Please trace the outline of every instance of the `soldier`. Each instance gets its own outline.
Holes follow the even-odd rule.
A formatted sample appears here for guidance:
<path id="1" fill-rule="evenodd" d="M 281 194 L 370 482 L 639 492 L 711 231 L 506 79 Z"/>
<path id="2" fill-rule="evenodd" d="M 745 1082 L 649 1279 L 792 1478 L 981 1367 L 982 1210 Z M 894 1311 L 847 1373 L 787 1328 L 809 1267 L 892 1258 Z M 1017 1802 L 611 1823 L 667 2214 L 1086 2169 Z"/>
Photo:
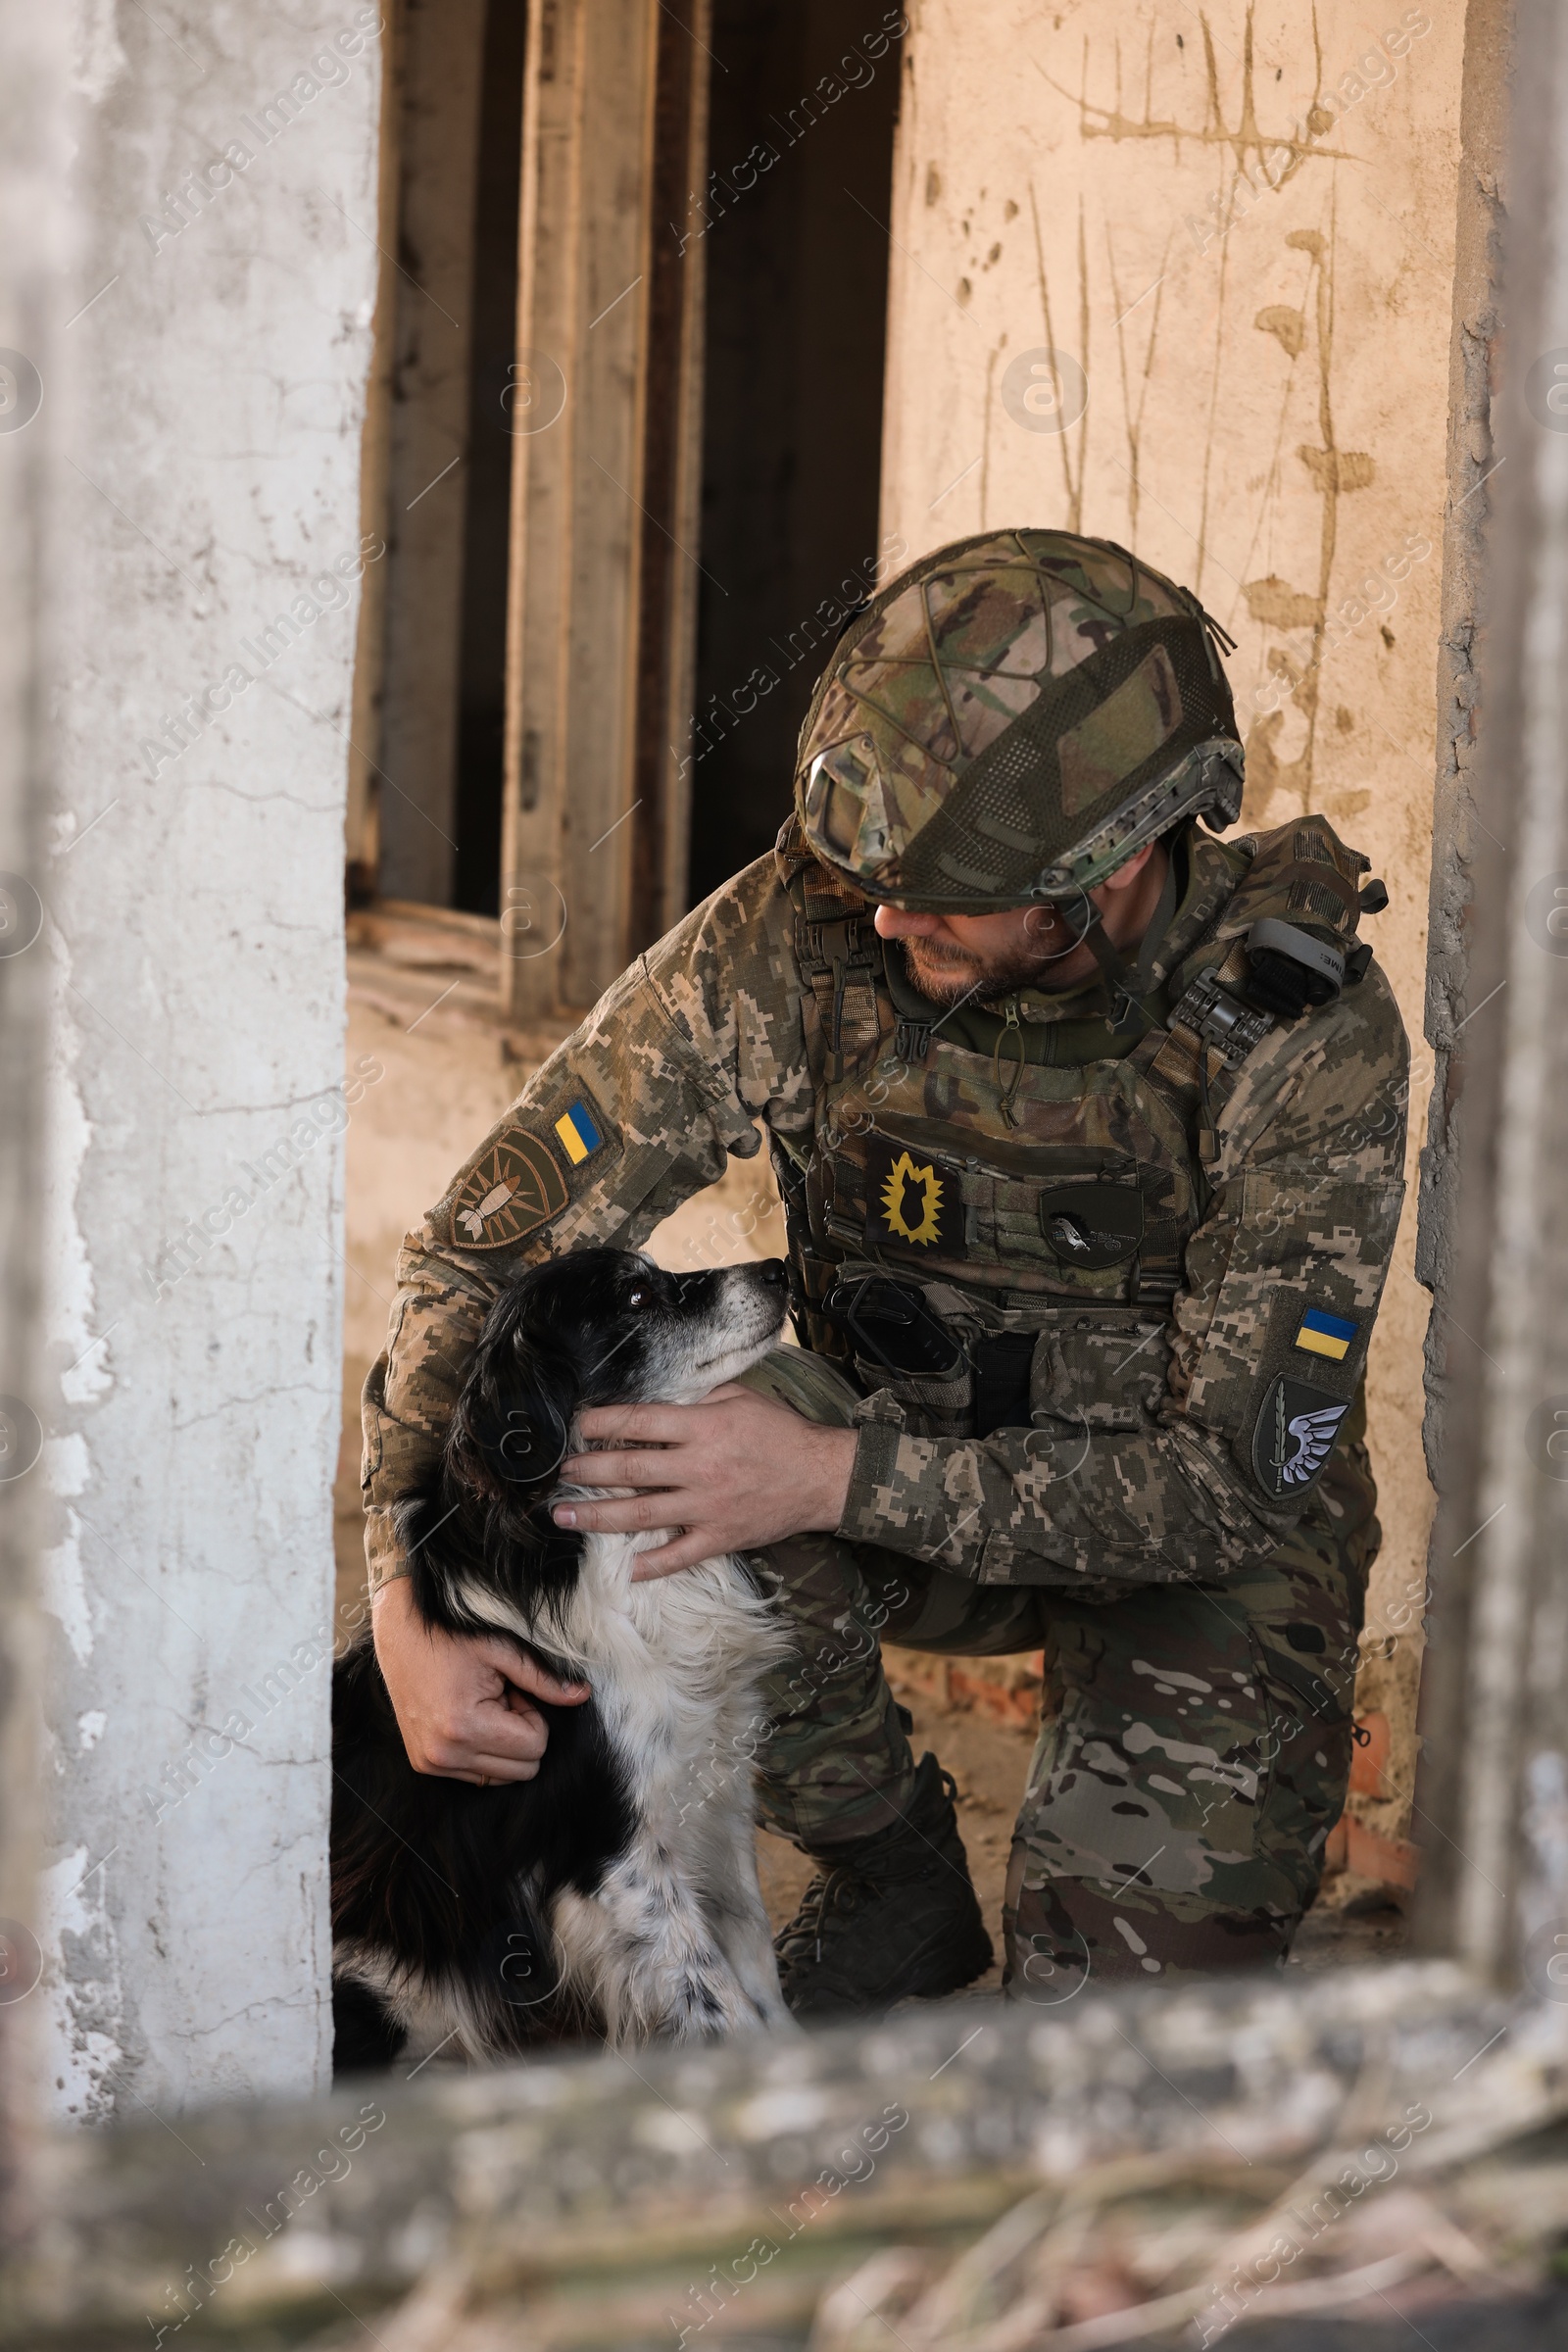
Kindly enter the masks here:
<path id="1" fill-rule="evenodd" d="M 1355 928 L 1388 895 L 1318 816 L 1257 838 L 1214 839 L 1240 812 L 1243 764 L 1217 627 L 1194 597 L 1107 542 L 1027 529 L 965 540 L 915 563 L 848 626 L 802 730 L 796 813 L 777 844 L 635 963 L 532 1080 L 404 1250 L 389 1346 L 366 1386 L 366 1502 L 378 1654 L 416 1765 L 473 1778 L 529 1776 L 545 1734 L 503 1651 L 435 1642 L 411 1620 L 392 1508 L 437 1451 L 467 1350 L 502 1277 L 535 1258 L 594 1242 L 637 1247 L 677 1204 L 767 1139 L 785 1206 L 798 1347 L 700 1406 L 598 1411 L 583 1428 L 614 1446 L 564 1468 L 634 1494 L 559 1510 L 565 1525 L 674 1530 L 640 1569 L 661 1576 L 726 1549 L 757 1556 L 799 1633 L 754 1741 L 763 1818 L 822 1864 L 779 1953 L 795 2012 L 819 2018 L 967 1984 L 991 1961 L 945 1775 L 929 1753 L 917 1765 L 883 1675 L 879 1641 L 971 1656 L 1044 1649 L 1044 1718 L 1014 1837 L 1004 1917 L 1008 1990 L 1054 2002 L 1094 1980 L 1162 1979 L 1282 1960 L 1314 1890 L 1348 1781 L 1354 1648 L 1379 1530 L 1363 1430 L 1362 1374 L 1401 1201 L 1406 1042 L 1395 1000 Z"/>

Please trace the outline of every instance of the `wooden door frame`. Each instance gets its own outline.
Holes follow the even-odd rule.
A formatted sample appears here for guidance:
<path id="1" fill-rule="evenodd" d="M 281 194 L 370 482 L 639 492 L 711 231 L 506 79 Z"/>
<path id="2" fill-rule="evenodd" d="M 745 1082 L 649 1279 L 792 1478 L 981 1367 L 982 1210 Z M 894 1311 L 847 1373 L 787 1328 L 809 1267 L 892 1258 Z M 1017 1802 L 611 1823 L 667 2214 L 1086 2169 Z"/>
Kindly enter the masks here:
<path id="1" fill-rule="evenodd" d="M 687 26 L 655 0 L 536 0 L 525 79 L 503 836 L 501 1002 L 514 1018 L 592 1004 L 641 947 L 674 920 L 683 904 L 700 489 L 702 244 L 686 233 L 688 192 L 699 184 L 706 142 L 708 0 L 690 0 Z"/>

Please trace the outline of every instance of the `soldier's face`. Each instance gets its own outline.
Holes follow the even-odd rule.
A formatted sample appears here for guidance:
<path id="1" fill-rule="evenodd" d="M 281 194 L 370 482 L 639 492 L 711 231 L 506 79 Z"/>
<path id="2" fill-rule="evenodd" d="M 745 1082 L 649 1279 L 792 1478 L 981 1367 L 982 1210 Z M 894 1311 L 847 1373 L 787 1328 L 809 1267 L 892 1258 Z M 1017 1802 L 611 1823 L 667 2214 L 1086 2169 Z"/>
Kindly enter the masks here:
<path id="1" fill-rule="evenodd" d="M 1075 987 L 1099 969 L 1093 952 L 1083 941 L 1083 921 L 1073 908 L 1037 906 L 980 915 L 921 913 L 885 904 L 878 906 L 874 925 L 881 936 L 901 942 L 914 986 L 933 1003 L 947 1006 L 973 995 L 992 1002 L 1026 987 L 1055 991 Z M 1148 845 L 1089 895 L 1101 911 L 1105 934 L 1119 950 L 1137 947 L 1154 911 L 1168 864 L 1162 844 Z"/>

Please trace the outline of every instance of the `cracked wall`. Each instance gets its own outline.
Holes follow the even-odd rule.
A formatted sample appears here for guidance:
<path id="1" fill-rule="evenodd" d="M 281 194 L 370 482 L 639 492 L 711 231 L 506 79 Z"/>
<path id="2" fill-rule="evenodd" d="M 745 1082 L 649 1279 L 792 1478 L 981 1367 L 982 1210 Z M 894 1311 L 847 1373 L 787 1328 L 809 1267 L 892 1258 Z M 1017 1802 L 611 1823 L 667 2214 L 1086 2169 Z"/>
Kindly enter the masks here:
<path id="1" fill-rule="evenodd" d="M 1247 827 L 1277 826 L 1303 809 L 1322 811 L 1389 883 L 1391 908 L 1368 928 L 1402 1004 L 1414 1054 L 1406 1213 L 1372 1356 L 1368 1393 L 1386 1544 L 1374 1577 L 1358 1704 L 1391 1720 L 1393 1744 L 1360 1767 L 1351 1807 L 1368 1828 L 1396 1842 L 1408 1833 L 1420 1616 L 1433 1501 L 1422 1454 L 1421 1348 L 1431 1301 L 1415 1278 L 1416 1163 L 1434 1062 L 1422 1039 L 1435 776 L 1453 775 L 1459 689 L 1437 704 L 1440 641 L 1461 654 L 1471 603 L 1467 549 L 1486 495 L 1463 507 L 1485 470 L 1449 448 L 1449 357 L 1456 313 L 1482 301 L 1462 268 L 1486 198 L 1461 159 L 1460 101 L 1468 24 L 1462 7 L 1225 0 L 1205 9 L 1171 0 L 963 7 L 958 0 L 920 0 L 911 12 L 895 182 L 883 520 L 917 552 L 972 531 L 1018 521 L 1078 528 L 1124 544 L 1196 590 L 1239 644 L 1229 666 L 1248 753 Z M 1470 11 L 1472 45 L 1500 12 Z M 1381 1856 L 1390 1871 L 1410 1862 L 1398 1843 Z"/>
<path id="2" fill-rule="evenodd" d="M 55 703 L 61 771 L 44 937 L 59 1007 L 45 1246 L 52 1291 L 47 1525 L 44 1774 L 51 1828 L 36 1931 L 44 1958 L 33 2043 L 50 2105 L 73 2117 L 172 2110 L 224 2093 L 303 2091 L 328 2079 L 326 1867 L 332 1468 L 337 1437 L 342 1249 L 343 824 L 355 620 L 369 546 L 360 523 L 360 438 L 372 325 L 381 15 L 356 0 L 316 0 L 284 17 L 222 0 L 209 9 L 79 10 L 74 129 L 82 242 L 60 301 L 75 391 L 57 426 L 65 642 Z"/>

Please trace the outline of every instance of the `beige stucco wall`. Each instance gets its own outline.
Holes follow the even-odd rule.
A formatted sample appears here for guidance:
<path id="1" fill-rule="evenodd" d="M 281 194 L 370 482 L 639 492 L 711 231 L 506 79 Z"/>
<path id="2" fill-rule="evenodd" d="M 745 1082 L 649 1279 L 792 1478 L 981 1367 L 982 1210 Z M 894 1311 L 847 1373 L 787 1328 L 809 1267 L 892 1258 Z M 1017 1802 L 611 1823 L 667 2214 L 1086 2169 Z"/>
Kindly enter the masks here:
<path id="1" fill-rule="evenodd" d="M 1432 1500 L 1421 1450 L 1421 1344 L 1431 1301 L 1413 1279 L 1415 1163 L 1432 1065 L 1421 1037 L 1433 800 L 1464 15 L 1460 7 L 1221 0 L 1200 12 L 1179 0 L 914 0 L 895 178 L 883 520 L 917 552 L 982 528 L 1023 522 L 1074 527 L 1120 542 L 1195 588 L 1239 643 L 1230 667 L 1250 761 L 1245 824 L 1268 827 L 1316 809 L 1371 856 L 1393 902 L 1369 932 L 1396 990 L 1414 1047 L 1408 1205 L 1372 1356 L 1368 1393 L 1386 1537 L 1369 1610 L 1385 1655 L 1363 1664 L 1360 1702 L 1395 1719 L 1394 1781 L 1406 1789 L 1413 1758 L 1414 1600 L 1423 1588 Z M 1400 1799 L 1357 1802 L 1375 1827 L 1398 1836 L 1408 1815 Z"/>

